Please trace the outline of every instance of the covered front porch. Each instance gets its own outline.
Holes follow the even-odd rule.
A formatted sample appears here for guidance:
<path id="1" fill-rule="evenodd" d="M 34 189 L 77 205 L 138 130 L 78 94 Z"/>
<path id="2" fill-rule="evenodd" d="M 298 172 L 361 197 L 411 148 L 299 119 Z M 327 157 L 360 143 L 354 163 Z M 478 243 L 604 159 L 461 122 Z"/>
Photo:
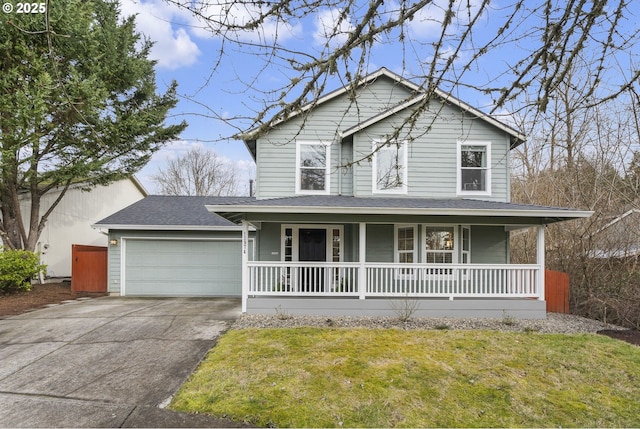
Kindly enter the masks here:
<path id="1" fill-rule="evenodd" d="M 489 209 L 478 207 L 478 202 L 458 201 L 459 207 L 431 207 L 432 200 L 418 200 L 424 207 L 412 207 L 417 201 L 393 199 L 374 201 L 382 207 L 362 207 L 318 206 L 315 196 L 313 206 L 300 197 L 289 200 L 301 205 L 275 206 L 272 200 L 252 202 L 241 207 L 212 206 L 208 209 L 240 222 L 243 227 L 242 278 L 242 310 L 246 313 L 371 316 L 391 316 L 410 310 L 415 317 L 498 317 L 545 318 L 544 274 L 545 224 L 587 215 L 557 208 L 565 217 L 549 217 L 553 209 L 482 202 Z M 509 231 L 531 227 L 537 230 L 536 263 L 527 265 L 509 264 Z M 248 240 L 250 225 L 256 228 L 258 240 L 255 258 L 249 250 Z M 342 197 L 328 197 L 326 202 L 343 202 Z M 351 197 L 352 204 L 361 202 Z"/>
<path id="2" fill-rule="evenodd" d="M 358 262 L 296 261 L 246 261 L 243 282 L 246 288 L 243 292 L 243 311 L 250 313 L 272 314 L 276 311 L 288 314 L 341 316 L 348 315 L 396 316 L 409 311 L 416 317 L 500 317 L 545 318 L 544 291 L 544 251 L 538 252 L 537 264 L 525 265 L 506 264 L 369 262 L 367 256 L 367 224 L 361 222 L 358 226 Z M 544 249 L 544 226 L 538 226 L 538 249 Z M 306 250 L 297 249 L 298 256 L 306 255 Z M 334 249 L 328 249 L 332 257 Z"/>

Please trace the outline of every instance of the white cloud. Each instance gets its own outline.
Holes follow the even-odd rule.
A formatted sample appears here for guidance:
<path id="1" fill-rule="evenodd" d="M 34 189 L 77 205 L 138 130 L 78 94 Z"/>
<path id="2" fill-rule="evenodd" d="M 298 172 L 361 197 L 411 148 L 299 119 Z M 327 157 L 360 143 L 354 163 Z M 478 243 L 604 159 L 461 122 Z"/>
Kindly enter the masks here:
<path id="1" fill-rule="evenodd" d="M 150 163 L 163 163 L 169 160 L 177 159 L 179 157 L 185 154 L 190 150 L 196 148 L 202 148 L 206 145 L 200 142 L 192 142 L 184 140 L 177 140 L 171 142 L 164 146 L 154 154 L 150 162 Z"/>
<path id="2" fill-rule="evenodd" d="M 445 12 L 449 9 L 449 0 L 436 0 L 417 12 L 413 20 L 408 23 L 408 27 L 410 31 L 412 38 L 416 38 L 428 40 L 432 40 L 440 36 L 445 16 Z M 474 16 L 480 7 L 473 1 L 461 0 L 456 0 L 452 8 L 455 14 L 452 21 L 447 30 L 448 34 L 455 34 L 455 29 L 469 23 L 469 16 Z"/>
<path id="3" fill-rule="evenodd" d="M 452 63 L 454 67 L 457 66 L 465 66 L 472 58 L 472 54 L 470 50 L 461 49 L 456 54 L 456 47 L 450 46 L 441 46 L 439 53 L 436 59 L 437 64 L 441 67 L 444 68 L 450 59 L 451 57 L 455 56 Z M 434 60 L 433 54 L 432 56 L 426 57 L 424 61 L 427 64 L 431 64 Z"/>
<path id="4" fill-rule="evenodd" d="M 150 52 L 150 58 L 157 61 L 159 67 L 171 70 L 192 65 L 196 62 L 201 52 L 197 45 L 185 29 L 178 27 L 178 23 L 192 20 L 191 15 L 160 0 L 137 1 L 133 0 L 121 0 L 121 7 L 122 17 L 136 15 L 136 30 L 155 43 Z"/>
<path id="5" fill-rule="evenodd" d="M 201 6 L 198 11 L 200 17 L 191 16 L 192 31 L 194 35 L 203 38 L 217 37 L 226 28 L 238 27 L 238 30 L 225 32 L 225 37 L 231 38 L 241 41 L 257 43 L 272 43 L 276 40 L 280 43 L 298 37 L 302 34 L 302 27 L 300 23 L 293 24 L 289 22 L 271 17 L 265 19 L 263 23 L 253 30 L 244 30 L 239 28 L 257 19 L 266 11 L 254 2 L 225 2 L 217 3 L 213 1 Z"/>
<path id="6" fill-rule="evenodd" d="M 346 40 L 350 32 L 354 31 L 354 27 L 348 19 L 343 19 L 340 21 L 343 11 L 339 9 L 328 9 L 320 12 L 316 15 L 315 31 L 313 35 L 314 44 L 320 46 L 328 45 L 330 47 L 334 47 L 342 45 Z"/>

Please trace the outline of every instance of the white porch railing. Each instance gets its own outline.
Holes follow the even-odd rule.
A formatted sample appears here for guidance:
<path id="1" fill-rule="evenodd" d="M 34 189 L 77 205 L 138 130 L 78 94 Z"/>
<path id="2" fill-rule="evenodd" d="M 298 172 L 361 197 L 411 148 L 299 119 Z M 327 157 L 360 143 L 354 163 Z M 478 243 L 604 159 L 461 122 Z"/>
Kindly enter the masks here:
<path id="1" fill-rule="evenodd" d="M 361 263 L 254 262 L 248 262 L 248 295 L 259 296 L 275 295 L 280 296 L 337 296 L 376 297 L 446 297 L 451 299 L 467 297 L 514 298 L 531 297 L 540 298 L 539 289 L 542 272 L 540 265 L 425 264 L 364 263 L 364 294 L 360 289 L 359 284 Z"/>

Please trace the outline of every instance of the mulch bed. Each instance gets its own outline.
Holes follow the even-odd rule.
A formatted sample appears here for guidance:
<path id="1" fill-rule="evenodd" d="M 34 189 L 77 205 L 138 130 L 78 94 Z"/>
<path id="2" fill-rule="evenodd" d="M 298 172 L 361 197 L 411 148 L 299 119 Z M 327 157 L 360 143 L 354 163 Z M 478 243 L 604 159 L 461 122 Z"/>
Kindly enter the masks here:
<path id="1" fill-rule="evenodd" d="M 83 297 L 95 297 L 107 295 L 104 293 L 78 292 L 72 292 L 70 283 L 65 282 L 63 283 L 51 283 L 40 285 L 34 285 L 30 292 L 22 292 L 5 295 L 0 295 L 0 319 L 7 316 L 17 315 L 29 311 L 45 307 L 50 304 L 58 304 L 64 301 L 77 299 Z M 621 340 L 640 347 L 640 331 L 634 330 L 602 330 L 597 333 Z"/>
<path id="2" fill-rule="evenodd" d="M 72 292 L 70 283 L 65 282 L 61 283 L 35 284 L 30 292 L 20 292 L 4 295 L 0 294 L 0 318 L 21 314 L 25 312 L 45 307 L 50 304 L 58 304 L 64 301 L 77 299 L 83 297 L 94 297 L 107 295 L 104 293 L 82 292 Z"/>
<path id="3" fill-rule="evenodd" d="M 640 347 L 640 331 L 636 330 L 602 330 L 597 332 L 599 334 L 605 335 L 615 339 L 618 339 Z"/>

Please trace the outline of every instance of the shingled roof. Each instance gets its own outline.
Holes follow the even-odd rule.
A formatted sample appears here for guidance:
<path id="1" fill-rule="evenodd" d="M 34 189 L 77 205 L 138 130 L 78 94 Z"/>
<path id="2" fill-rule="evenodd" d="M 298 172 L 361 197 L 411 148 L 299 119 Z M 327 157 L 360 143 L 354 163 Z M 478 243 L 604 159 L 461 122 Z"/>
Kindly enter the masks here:
<path id="1" fill-rule="evenodd" d="M 347 215 L 407 215 L 430 216 L 470 216 L 490 218 L 499 218 L 526 219 L 526 223 L 531 222 L 543 224 L 579 218 L 589 217 L 593 212 L 573 209 L 470 199 L 443 199 L 390 197 L 386 198 L 378 197 L 374 198 L 366 197 L 311 195 L 258 200 L 241 200 L 208 204 L 207 209 L 223 216 L 228 219 L 237 220 L 241 218 L 240 213 L 322 214 Z"/>
<path id="2" fill-rule="evenodd" d="M 94 225 L 96 227 L 114 229 L 160 229 L 169 230 L 174 229 L 178 230 L 195 229 L 238 229 L 237 225 L 222 217 L 208 211 L 204 206 L 212 204 L 223 204 L 246 203 L 253 201 L 252 197 L 225 197 L 203 196 L 173 196 L 151 195 L 101 220 Z"/>

